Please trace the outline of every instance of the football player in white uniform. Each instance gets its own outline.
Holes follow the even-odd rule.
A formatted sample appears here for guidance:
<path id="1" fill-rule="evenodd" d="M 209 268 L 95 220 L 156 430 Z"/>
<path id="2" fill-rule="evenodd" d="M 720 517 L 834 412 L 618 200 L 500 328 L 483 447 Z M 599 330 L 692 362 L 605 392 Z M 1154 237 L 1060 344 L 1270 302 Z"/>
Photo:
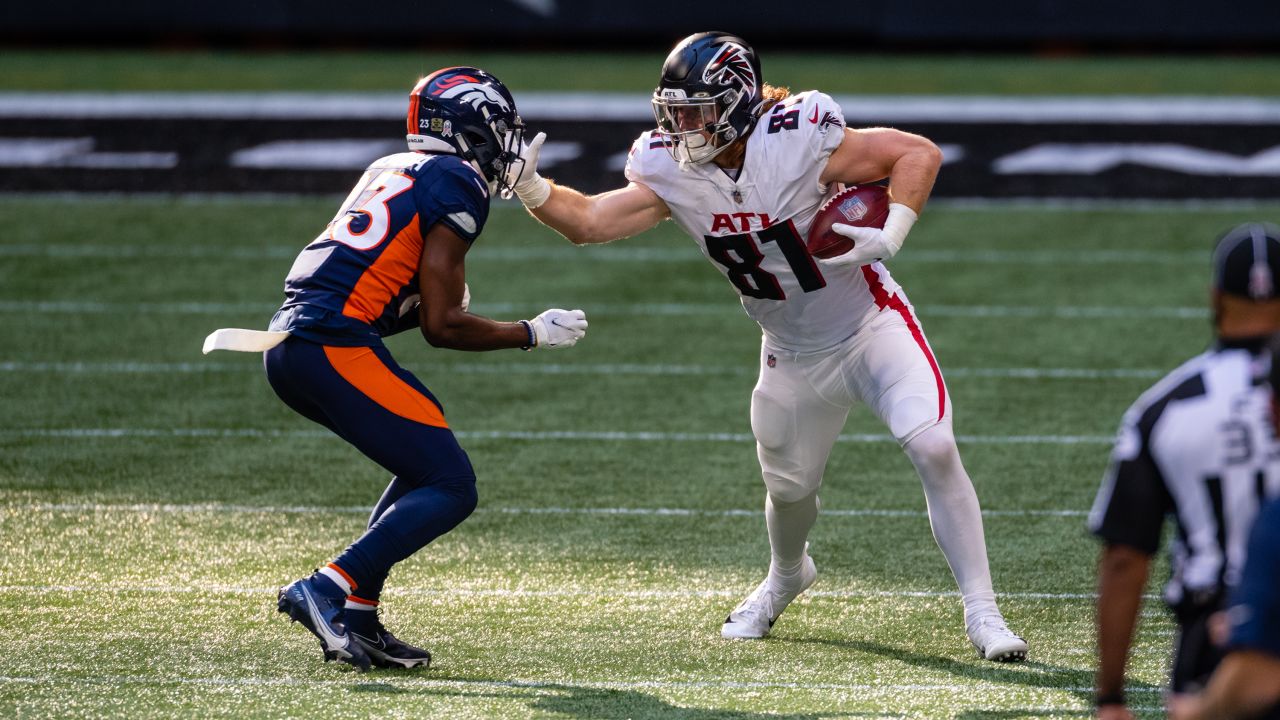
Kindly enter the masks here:
<path id="1" fill-rule="evenodd" d="M 725 33 L 709 32 L 687 36 L 669 54 L 652 101 L 658 129 L 641 134 L 630 150 L 625 187 L 591 197 L 541 178 L 535 171 L 542 133 L 522 150 L 526 171 L 510 179 L 517 196 L 536 218 L 578 244 L 607 242 L 639 233 L 670 217 L 692 236 L 704 254 L 739 291 L 744 309 L 763 329 L 759 379 L 752 396 L 751 421 L 767 493 L 765 508 L 772 557 L 766 579 L 730 613 L 721 630 L 725 638 L 763 638 L 786 606 L 813 583 L 817 572 L 805 542 L 819 511 L 818 493 L 828 457 L 853 404 L 863 401 L 884 421 L 922 478 L 932 529 L 962 592 L 967 634 L 983 658 L 1000 661 L 1025 660 L 1028 644 L 1009 630 L 994 600 L 978 498 L 961 461 L 951 427 L 951 404 L 937 363 L 908 301 L 881 261 L 893 258 L 926 201 L 942 160 L 938 147 L 923 137 L 887 128 L 846 129 L 840 107 L 827 95 L 813 90 L 796 95 L 763 84 L 757 55 L 743 39 Z M 889 179 L 890 212 L 882 230 L 836 224 L 836 230 L 855 240 L 855 248 L 828 260 L 815 260 L 803 241 L 825 195 L 836 183 L 857 184 Z"/>

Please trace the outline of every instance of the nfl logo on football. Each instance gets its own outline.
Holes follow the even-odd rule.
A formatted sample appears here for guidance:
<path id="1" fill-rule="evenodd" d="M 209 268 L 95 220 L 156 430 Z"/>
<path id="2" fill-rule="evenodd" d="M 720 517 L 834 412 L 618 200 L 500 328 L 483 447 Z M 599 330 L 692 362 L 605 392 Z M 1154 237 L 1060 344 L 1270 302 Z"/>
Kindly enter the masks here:
<path id="1" fill-rule="evenodd" d="M 839 212 L 851 223 L 860 220 L 867 214 L 868 210 L 867 206 L 860 197 L 853 197 L 841 203 L 838 207 Z"/>

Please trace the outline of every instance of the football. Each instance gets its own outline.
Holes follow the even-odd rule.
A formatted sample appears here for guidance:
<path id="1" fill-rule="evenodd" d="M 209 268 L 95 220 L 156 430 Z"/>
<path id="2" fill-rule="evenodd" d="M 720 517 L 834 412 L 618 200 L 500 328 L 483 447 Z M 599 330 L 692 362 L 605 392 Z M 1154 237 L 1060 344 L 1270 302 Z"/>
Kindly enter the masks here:
<path id="1" fill-rule="evenodd" d="M 841 188 L 838 184 L 834 186 L 820 207 L 811 224 L 806 241 L 806 245 L 811 255 L 820 258 L 832 258 L 853 249 L 854 241 L 831 230 L 832 224 L 839 223 L 857 226 L 882 228 L 888 216 L 889 198 L 885 187 L 878 185 L 858 185 Z"/>

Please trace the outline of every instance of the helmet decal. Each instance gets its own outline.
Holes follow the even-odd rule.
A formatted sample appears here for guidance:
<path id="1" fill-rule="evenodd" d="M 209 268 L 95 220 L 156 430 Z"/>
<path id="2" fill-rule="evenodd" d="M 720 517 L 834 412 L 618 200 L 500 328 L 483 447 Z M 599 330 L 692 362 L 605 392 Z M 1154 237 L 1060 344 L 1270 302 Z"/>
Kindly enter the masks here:
<path id="1" fill-rule="evenodd" d="M 509 192 L 507 177 L 513 164 L 519 169 L 519 153 L 525 127 L 516 112 L 515 101 L 505 86 L 493 75 L 479 68 L 459 66 L 441 69 L 419 80 L 410 95 L 406 140 L 412 151 L 452 153 L 469 163 L 498 191 Z"/>
<path id="2" fill-rule="evenodd" d="M 741 84 L 743 93 L 748 97 L 754 97 L 757 90 L 757 78 L 746 49 L 734 42 L 726 42 L 719 49 L 715 59 L 706 66 L 702 80 L 709 84 L 734 85 L 732 80 L 735 76 Z"/>
<path id="3" fill-rule="evenodd" d="M 469 75 L 460 75 L 448 76 L 442 79 L 438 79 L 431 82 L 428 90 L 431 95 L 439 96 L 445 90 L 466 82 L 479 83 L 478 79 Z"/>
<path id="4" fill-rule="evenodd" d="M 651 101 L 659 134 L 677 162 L 703 163 L 710 161 L 736 141 L 747 136 L 755 126 L 763 100 L 761 65 L 752 47 L 740 37 L 722 32 L 704 32 L 691 35 L 678 42 L 664 62 L 659 82 Z"/>
<path id="5" fill-rule="evenodd" d="M 490 103 L 498 106 L 502 111 L 507 112 L 511 110 L 509 104 L 497 90 L 491 86 L 477 82 L 450 82 L 463 76 L 459 76 L 445 81 L 449 85 L 441 87 L 444 83 L 436 84 L 434 88 L 430 90 L 430 94 L 441 99 L 449 99 L 468 104 L 476 110 L 481 110 L 482 106 Z"/>

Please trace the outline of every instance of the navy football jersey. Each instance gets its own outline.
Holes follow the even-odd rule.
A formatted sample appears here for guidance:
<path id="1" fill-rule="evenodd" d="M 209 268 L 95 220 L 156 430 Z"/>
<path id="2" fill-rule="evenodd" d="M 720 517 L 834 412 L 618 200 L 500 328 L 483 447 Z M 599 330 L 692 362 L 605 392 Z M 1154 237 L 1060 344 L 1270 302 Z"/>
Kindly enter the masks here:
<path id="1" fill-rule="evenodd" d="M 383 157 L 370 165 L 325 230 L 299 253 L 285 281 L 285 303 L 273 318 L 270 326 L 318 343 L 343 346 L 381 345 L 381 338 L 417 324 L 415 318 L 400 319 L 412 310 L 419 297 L 418 276 L 425 234 L 437 223 L 443 223 L 470 244 L 482 231 L 489 209 L 489 190 L 482 177 L 471 165 L 453 155 L 406 152 Z"/>

